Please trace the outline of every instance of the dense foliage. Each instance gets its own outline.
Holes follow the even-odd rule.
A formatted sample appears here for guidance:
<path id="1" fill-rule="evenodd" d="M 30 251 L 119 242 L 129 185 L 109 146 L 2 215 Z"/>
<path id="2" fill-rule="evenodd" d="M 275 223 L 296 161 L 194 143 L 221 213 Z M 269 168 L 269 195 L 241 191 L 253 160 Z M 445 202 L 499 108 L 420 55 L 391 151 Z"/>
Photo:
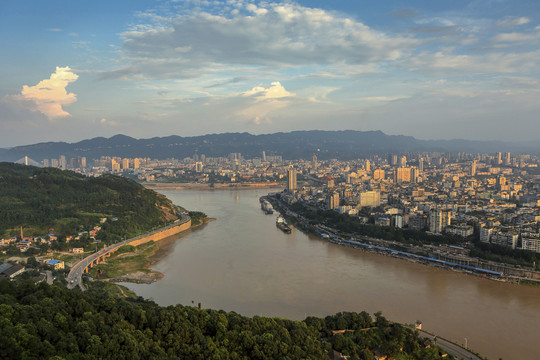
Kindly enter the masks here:
<path id="1" fill-rule="evenodd" d="M 540 254 L 532 251 L 519 249 L 513 249 L 510 247 L 494 244 L 484 243 L 477 241 L 474 248 L 471 249 L 470 256 L 472 256 L 488 260 L 515 265 L 528 266 L 533 266 L 534 264 L 536 270 L 540 270 Z"/>
<path id="2" fill-rule="evenodd" d="M 138 234 L 163 224 L 168 220 L 164 215 L 174 213 L 174 208 L 167 199 L 151 190 L 146 189 L 134 181 L 112 175 L 105 175 L 98 177 L 88 177 L 69 171 L 64 171 L 53 168 L 40 168 L 9 163 L 0 163 L 0 223 L 0 236 L 11 233 L 16 234 L 21 225 L 25 230 L 25 235 L 43 235 L 50 233 L 69 235 L 85 230 L 90 230 L 94 226 L 99 224 L 99 219 L 105 217 L 110 219 L 116 217 L 117 221 L 107 221 L 99 235 L 103 240 L 118 239 Z"/>
<path id="3" fill-rule="evenodd" d="M 28 281 L 17 284 L 3 280 L 0 284 L 0 358 L 11 359 L 253 359 L 328 359 L 328 351 L 332 347 L 351 355 L 351 359 L 373 359 L 371 350 L 383 351 L 400 359 L 439 359 L 439 349 L 431 347 L 427 349 L 413 331 L 398 325 L 391 324 L 378 313 L 374 324 L 368 314 L 342 313 L 322 319 L 311 317 L 303 321 L 293 321 L 275 318 L 256 317 L 250 318 L 233 313 L 180 306 L 162 307 L 141 298 L 130 300 L 111 298 L 97 283 L 87 292 L 71 291 L 42 283 L 37 286 Z M 332 335 L 331 329 L 355 330 L 344 334 Z"/>
<path id="4" fill-rule="evenodd" d="M 190 211 L 189 214 L 191 221 L 192 226 L 195 226 L 201 224 L 207 217 L 207 215 L 205 213 L 197 211 Z"/>

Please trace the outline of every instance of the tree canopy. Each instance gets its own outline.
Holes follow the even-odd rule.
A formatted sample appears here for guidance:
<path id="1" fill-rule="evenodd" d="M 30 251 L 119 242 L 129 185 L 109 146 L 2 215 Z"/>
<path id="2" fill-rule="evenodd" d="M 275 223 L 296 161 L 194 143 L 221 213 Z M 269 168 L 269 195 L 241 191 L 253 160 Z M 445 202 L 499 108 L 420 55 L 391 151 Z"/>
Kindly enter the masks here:
<path id="1" fill-rule="evenodd" d="M 367 313 L 341 313 L 324 318 L 308 317 L 304 322 L 257 316 L 250 318 L 231 312 L 203 309 L 178 305 L 163 307 L 141 298 L 133 300 L 111 297 L 101 288 L 104 284 L 96 283 L 87 292 L 73 291 L 43 283 L 35 285 L 30 281 L 16 282 L 0 281 L 0 358 L 13 359 L 235 359 L 328 359 L 328 351 L 333 349 L 349 355 L 351 359 L 371 359 L 376 351 L 401 359 L 440 359 L 439 349 L 435 347 L 426 347 L 413 330 L 388 322 L 379 312 L 374 322 Z M 333 335 L 334 329 L 347 329 L 351 331 Z"/>

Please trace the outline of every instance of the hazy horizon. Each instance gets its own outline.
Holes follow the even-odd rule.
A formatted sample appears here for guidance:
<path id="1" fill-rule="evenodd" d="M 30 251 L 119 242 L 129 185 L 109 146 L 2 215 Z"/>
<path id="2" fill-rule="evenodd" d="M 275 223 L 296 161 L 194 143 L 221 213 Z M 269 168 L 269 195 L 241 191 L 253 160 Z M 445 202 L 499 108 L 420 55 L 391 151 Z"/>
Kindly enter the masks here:
<path id="1" fill-rule="evenodd" d="M 97 138 L 101 138 L 110 139 L 117 136 L 126 136 L 138 140 L 144 140 L 154 138 L 164 138 L 172 136 L 179 136 L 185 138 L 213 135 L 219 135 L 239 133 L 245 133 L 256 136 L 263 135 L 270 135 L 278 133 L 290 133 L 298 131 L 362 131 L 360 130 L 347 129 L 337 130 L 307 129 L 299 129 L 301 130 L 279 131 L 272 133 L 266 133 L 256 134 L 246 131 L 211 133 L 190 136 L 178 134 L 171 134 L 159 136 L 136 137 L 121 133 L 109 135 L 100 135 L 88 138 L 61 140 L 54 141 L 50 140 L 41 141 L 34 143 L 23 143 L 12 146 L 0 146 L 0 149 L 9 149 L 14 148 L 34 145 L 42 143 L 60 143 L 75 144 L 80 142 Z M 428 138 L 424 139 L 412 136 L 413 135 L 397 134 L 389 134 L 382 132 L 386 135 L 412 137 L 418 140 L 433 141 L 462 141 L 485 142 L 493 142 L 516 143 L 511 141 L 497 140 L 457 139 L 459 138 L 445 139 L 432 139 Z M 367 130 L 364 132 L 377 132 L 383 130 Z M 536 140 L 525 141 L 525 143 L 534 141 Z"/>
<path id="2" fill-rule="evenodd" d="M 0 148 L 52 141 L 77 142 L 85 139 L 123 134 L 136 138 L 162 137 L 171 135 L 190 136 L 230 132 L 248 132 L 255 135 L 300 130 L 380 130 L 389 135 L 403 135 L 429 140 L 532 141 L 538 139 L 540 104 L 540 3 L 533 0 L 510 1 L 462 0 L 449 3 L 410 1 L 406 6 L 395 0 L 379 3 L 361 3 L 346 1 L 205 1 L 199 0 L 106 2 L 102 0 L 86 3 L 58 0 L 39 2 L 28 0 L 5 0 L 0 5 L 0 29 L 4 35 L 0 40 L 4 52 L 0 58 L 2 81 L 0 88 Z"/>

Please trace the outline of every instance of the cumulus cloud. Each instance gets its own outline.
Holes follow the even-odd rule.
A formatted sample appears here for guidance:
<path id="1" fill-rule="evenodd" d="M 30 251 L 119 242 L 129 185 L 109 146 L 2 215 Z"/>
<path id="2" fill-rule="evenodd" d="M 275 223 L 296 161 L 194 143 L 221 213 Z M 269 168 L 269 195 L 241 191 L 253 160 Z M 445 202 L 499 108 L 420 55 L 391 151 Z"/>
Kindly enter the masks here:
<path id="1" fill-rule="evenodd" d="M 505 28 L 518 26 L 527 24 L 531 21 L 529 18 L 525 17 L 517 17 L 509 16 L 498 21 L 497 24 L 499 27 L 503 27 Z"/>
<path id="2" fill-rule="evenodd" d="M 364 65 L 398 59 L 418 42 L 407 36 L 392 36 L 371 28 L 363 23 L 344 15 L 319 9 L 304 7 L 295 3 L 285 2 L 280 3 L 262 2 L 257 5 L 237 2 L 234 10 L 194 8 L 181 15 L 172 16 L 165 22 L 161 16 L 158 23 L 136 27 L 124 33 L 123 56 L 131 65 L 127 68 L 155 78 L 183 78 L 196 77 L 222 67 L 285 68 L 315 65 L 329 65 L 338 62 L 354 65 Z M 121 69 L 102 76 L 103 78 L 125 76 Z"/>
<path id="3" fill-rule="evenodd" d="M 51 74 L 50 78 L 40 81 L 36 86 L 30 86 L 24 85 L 20 94 L 17 98 L 20 100 L 27 100 L 34 104 L 36 110 L 44 114 L 49 119 L 70 116 L 70 114 L 63 109 L 63 106 L 71 104 L 77 101 L 76 94 L 67 92 L 66 87 L 71 83 L 78 79 L 78 75 L 72 72 L 69 67 L 56 67 L 55 73 Z"/>
<path id="4" fill-rule="evenodd" d="M 244 96 L 252 96 L 256 97 L 261 100 L 266 99 L 275 99 L 289 97 L 296 95 L 289 92 L 282 86 L 280 82 L 272 82 L 270 86 L 266 88 L 262 86 L 253 87 L 251 90 L 247 91 L 242 94 Z"/>

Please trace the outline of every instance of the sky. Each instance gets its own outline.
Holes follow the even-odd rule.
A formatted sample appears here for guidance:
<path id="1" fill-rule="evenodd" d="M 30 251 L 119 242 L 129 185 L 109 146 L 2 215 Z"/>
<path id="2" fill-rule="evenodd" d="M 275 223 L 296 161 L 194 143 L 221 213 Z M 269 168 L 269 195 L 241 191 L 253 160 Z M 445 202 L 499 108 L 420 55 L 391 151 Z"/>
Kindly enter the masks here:
<path id="1" fill-rule="evenodd" d="M 228 132 L 245 132 L 261 134 L 299 130 L 380 130 L 388 134 L 410 135 L 420 139 L 456 139 L 526 141 L 540 140 L 540 0 L 335 1 L 147 0 L 114 1 L 0 0 L 0 148 L 51 141 L 75 142 L 93 137 L 123 134 L 137 138 L 174 135 L 189 136 Z"/>

